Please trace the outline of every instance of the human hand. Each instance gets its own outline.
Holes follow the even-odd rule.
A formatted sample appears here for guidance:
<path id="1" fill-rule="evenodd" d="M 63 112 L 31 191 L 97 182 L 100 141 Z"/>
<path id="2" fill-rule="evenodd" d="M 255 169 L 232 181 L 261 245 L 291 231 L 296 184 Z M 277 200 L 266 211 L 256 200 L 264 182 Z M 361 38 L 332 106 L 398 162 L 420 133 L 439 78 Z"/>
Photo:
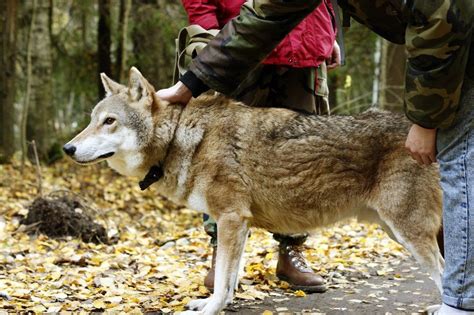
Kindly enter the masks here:
<path id="1" fill-rule="evenodd" d="M 429 165 L 436 162 L 436 129 L 430 129 L 424 128 L 416 124 L 413 124 L 409 132 L 405 143 L 405 147 L 408 151 L 412 158 L 416 160 L 419 164 Z"/>
<path id="2" fill-rule="evenodd" d="M 334 41 L 333 50 L 330 58 L 326 60 L 327 69 L 330 70 L 332 70 L 336 68 L 341 65 L 341 53 L 340 48 L 337 42 L 338 41 Z"/>
<path id="3" fill-rule="evenodd" d="M 171 103 L 179 103 L 185 105 L 187 104 L 192 97 L 192 92 L 180 81 L 179 80 L 176 84 L 171 87 L 157 91 L 156 94 L 160 99 L 167 101 Z"/>

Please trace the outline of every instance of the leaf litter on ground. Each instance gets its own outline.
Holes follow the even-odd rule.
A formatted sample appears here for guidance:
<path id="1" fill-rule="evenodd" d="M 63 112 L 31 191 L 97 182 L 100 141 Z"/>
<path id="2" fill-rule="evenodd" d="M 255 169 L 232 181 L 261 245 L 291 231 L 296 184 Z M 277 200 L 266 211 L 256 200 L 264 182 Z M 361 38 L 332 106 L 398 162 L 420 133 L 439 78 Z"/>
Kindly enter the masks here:
<path id="1" fill-rule="evenodd" d="M 143 192 L 138 187 L 138 180 L 122 177 L 102 164 L 85 167 L 76 165 L 68 161 L 62 161 L 49 167 L 43 167 L 43 191 L 50 193 L 67 190 L 87 201 L 95 211 L 93 220 L 104 227 L 108 237 L 117 240 L 112 244 L 86 242 L 70 236 L 51 238 L 41 233 L 28 234 L 21 222 L 28 216 L 28 211 L 37 195 L 33 165 L 27 165 L 22 175 L 18 161 L 8 165 L 0 165 L 0 272 L 0 309 L 15 312 L 29 311 L 38 312 L 83 311 L 133 312 L 137 313 L 159 311 L 163 313 L 181 311 L 190 299 L 207 297 L 209 293 L 202 283 L 210 263 L 209 238 L 202 229 L 202 217 L 196 212 L 176 205 L 160 196 L 153 187 Z M 315 231 L 306 242 L 306 255 L 313 269 L 324 277 L 334 289 L 352 288 L 351 279 L 359 279 L 391 273 L 393 265 L 407 257 L 408 253 L 398 244 L 390 240 L 378 226 L 350 221 Z M 278 293 L 283 301 L 288 298 L 304 298 L 305 292 L 291 290 L 289 284 L 276 278 L 277 244 L 267 231 L 253 229 L 245 250 L 246 268 L 236 298 L 237 304 L 256 303 Z"/>

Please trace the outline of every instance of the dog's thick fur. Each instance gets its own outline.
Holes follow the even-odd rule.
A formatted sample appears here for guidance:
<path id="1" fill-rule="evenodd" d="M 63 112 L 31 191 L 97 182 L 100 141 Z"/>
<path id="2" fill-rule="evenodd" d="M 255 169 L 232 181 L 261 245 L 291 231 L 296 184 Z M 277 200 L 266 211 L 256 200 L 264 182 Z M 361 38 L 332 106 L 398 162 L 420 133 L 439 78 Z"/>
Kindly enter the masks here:
<path id="1" fill-rule="evenodd" d="M 102 75 L 104 86 L 109 95 L 93 109 L 91 122 L 87 128 L 67 144 L 76 148 L 73 159 L 80 163 L 91 163 L 106 159 L 110 166 L 122 174 L 143 177 L 153 165 L 161 165 L 165 175 L 155 184 L 162 194 L 179 203 L 211 215 L 218 223 L 218 251 L 214 294 L 208 299 L 192 301 L 188 306 L 205 314 L 215 314 L 231 301 L 237 278 L 237 272 L 249 226 L 255 226 L 281 233 L 295 233 L 304 232 L 333 223 L 344 218 L 354 216 L 380 223 L 392 237 L 405 246 L 427 270 L 440 288 L 444 262 L 438 248 L 436 237 L 441 225 L 441 196 L 437 166 L 418 166 L 405 151 L 404 143 L 410 124 L 402 115 L 372 110 L 357 116 L 313 116 L 275 108 L 252 108 L 219 95 L 207 95 L 191 100 L 187 106 L 166 103 L 156 97 L 153 88 L 136 69 L 132 67 L 129 88 L 121 85 Z"/>

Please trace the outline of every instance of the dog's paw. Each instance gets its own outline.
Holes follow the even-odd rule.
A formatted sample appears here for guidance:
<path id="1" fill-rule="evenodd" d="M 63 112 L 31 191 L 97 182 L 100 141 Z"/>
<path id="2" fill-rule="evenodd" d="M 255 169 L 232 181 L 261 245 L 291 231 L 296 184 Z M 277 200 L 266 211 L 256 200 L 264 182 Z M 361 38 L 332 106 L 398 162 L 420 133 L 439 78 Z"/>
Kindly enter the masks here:
<path id="1" fill-rule="evenodd" d="M 186 305 L 187 309 L 194 311 L 199 311 L 203 310 L 205 306 L 209 303 L 210 299 L 211 298 L 207 298 L 203 299 L 198 299 L 192 300 Z"/>

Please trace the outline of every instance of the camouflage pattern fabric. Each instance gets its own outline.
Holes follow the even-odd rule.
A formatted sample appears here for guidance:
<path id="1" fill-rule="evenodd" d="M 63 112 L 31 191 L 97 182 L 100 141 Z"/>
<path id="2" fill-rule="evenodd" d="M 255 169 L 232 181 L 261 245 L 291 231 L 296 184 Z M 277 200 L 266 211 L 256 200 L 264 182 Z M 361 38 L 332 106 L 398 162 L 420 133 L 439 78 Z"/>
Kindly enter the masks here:
<path id="1" fill-rule="evenodd" d="M 356 20 L 365 24 L 380 35 L 396 43 L 405 43 L 409 54 L 406 78 L 405 109 L 408 119 L 426 128 L 446 128 L 450 126 L 457 113 L 461 88 L 465 75 L 474 73 L 471 48 L 474 16 L 474 0 L 341 0 L 340 5 Z M 195 75 L 213 89 L 230 96 L 238 87 L 237 82 L 243 81 L 249 72 L 253 70 L 292 28 L 296 25 L 319 4 L 321 0 L 252 0 L 242 6 L 241 15 L 227 24 L 214 40 L 193 60 L 190 69 Z"/>
<path id="2" fill-rule="evenodd" d="M 205 231 L 211 238 L 211 245 L 213 246 L 217 246 L 217 225 L 214 219 L 212 219 L 209 215 L 205 214 L 203 214 L 203 226 Z"/>
<path id="3" fill-rule="evenodd" d="M 405 104 L 407 116 L 413 121 L 419 122 L 420 125 L 431 128 L 438 127 L 449 127 L 456 118 L 460 96 L 472 41 L 472 31 L 474 19 L 474 1 L 470 0 L 461 1 L 431 0 L 417 3 L 410 9 L 414 12 L 411 23 L 411 27 L 407 28 L 406 37 L 406 45 L 409 57 L 406 78 L 406 87 Z M 422 11 L 424 15 L 415 14 Z"/>
<path id="4" fill-rule="evenodd" d="M 403 10 L 403 1 L 378 0 L 366 1 L 344 0 L 338 0 L 339 6 L 343 9 L 344 13 L 360 23 L 365 25 L 370 29 L 379 35 L 392 42 L 399 44 L 405 44 L 405 32 L 407 25 L 406 20 L 402 14 L 402 13 L 407 11 Z"/>

